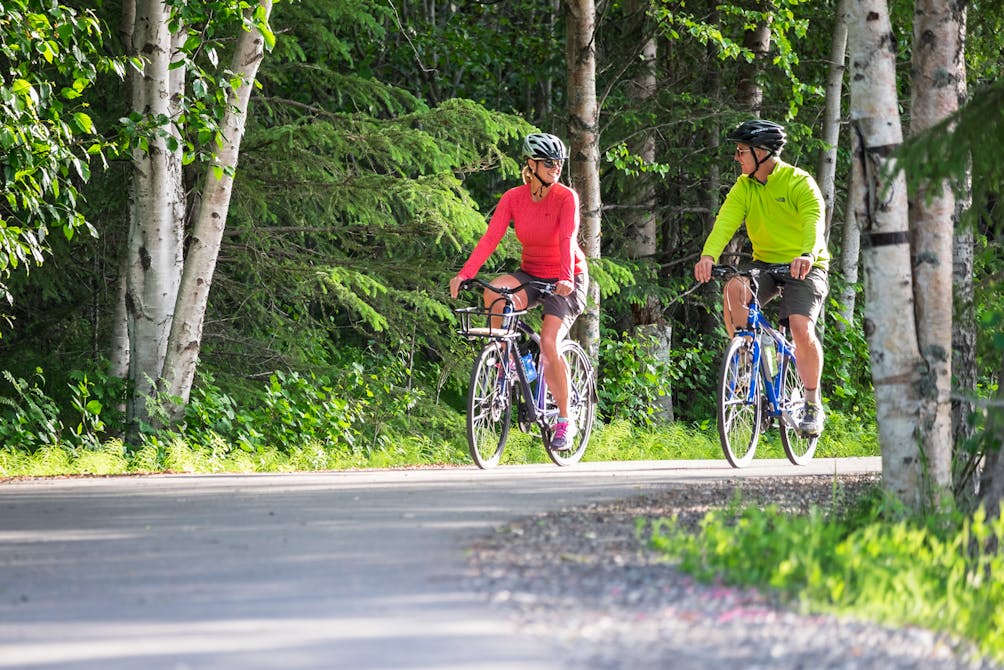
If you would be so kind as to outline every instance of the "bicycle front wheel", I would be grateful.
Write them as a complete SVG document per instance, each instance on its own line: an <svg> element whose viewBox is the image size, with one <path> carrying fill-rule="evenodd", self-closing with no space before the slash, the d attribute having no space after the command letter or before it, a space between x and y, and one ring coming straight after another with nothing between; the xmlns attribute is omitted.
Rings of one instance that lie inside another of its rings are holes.
<svg viewBox="0 0 1004 670"><path fill-rule="evenodd" d="M585 352L579 344L568 339L559 345L559 351L567 366L569 381L569 407L570 417L575 423L576 431L572 437L570 449L557 451L550 448L549 439L545 439L546 450L551 460L559 466L571 465L580 461L587 447L596 414L596 402L595 377L592 366Z"/></svg>
<svg viewBox="0 0 1004 670"><path fill-rule="evenodd" d="M753 353L743 337L735 337L729 344L722 362L717 402L718 426L722 449L729 463L737 469L746 466L754 456L761 429L761 414L757 394L751 392L751 388L756 382L756 372L752 364Z"/></svg>
<svg viewBox="0 0 1004 670"><path fill-rule="evenodd" d="M476 465L483 470L498 465L503 453L510 428L512 411L511 390L507 372L507 363L498 344L492 342L482 350L472 370L467 401L467 434L470 453Z"/></svg>
<svg viewBox="0 0 1004 670"><path fill-rule="evenodd" d="M802 436L797 429L797 422L803 411L805 394L804 385L797 371L794 359L790 357L785 363L784 377L782 386L780 431L782 445L790 462L796 465L805 465L813 458L818 442L818 436Z"/></svg>

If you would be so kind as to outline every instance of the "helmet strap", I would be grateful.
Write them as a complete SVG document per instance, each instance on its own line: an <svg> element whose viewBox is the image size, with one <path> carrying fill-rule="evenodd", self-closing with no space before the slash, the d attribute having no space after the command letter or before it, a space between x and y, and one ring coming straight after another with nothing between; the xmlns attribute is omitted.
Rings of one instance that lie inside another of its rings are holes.
<svg viewBox="0 0 1004 670"><path fill-rule="evenodd" d="M533 189L535 195L542 195L542 191L552 186L554 182L548 182L543 179L539 174L535 168L531 169L532 174L542 186L542 189ZM532 158L528 160L538 160Z"/></svg>
<svg viewBox="0 0 1004 670"><path fill-rule="evenodd" d="M751 152L755 162L755 168L752 175L758 181L760 181L755 175L759 172L760 166L767 162L769 160L776 155L772 152L769 152L766 158L762 160L757 155L755 148L751 147ZM764 181L760 183L766 183L766 179Z"/></svg>

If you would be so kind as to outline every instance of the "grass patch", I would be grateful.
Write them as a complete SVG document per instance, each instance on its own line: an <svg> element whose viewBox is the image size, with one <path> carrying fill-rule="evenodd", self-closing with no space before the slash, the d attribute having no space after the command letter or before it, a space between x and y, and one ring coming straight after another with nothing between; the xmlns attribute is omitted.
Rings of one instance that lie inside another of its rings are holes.
<svg viewBox="0 0 1004 670"><path fill-rule="evenodd" d="M146 437L141 446L129 449L118 438L85 447L66 444L46 445L33 451L7 447L0 449L0 476L53 476L78 474L101 475L159 472L222 473L276 472L400 467L430 465L471 465L461 416L452 423L452 440L421 435L384 434L364 447L306 438L295 444L255 444L231 441L209 429L197 435L166 434ZM595 423L584 461L681 460L723 459L714 421L697 424L675 423L640 427L627 421L615 421L608 424ZM817 452L817 457L879 455L874 428L832 414ZM502 464L530 464L549 463L536 426L527 434L512 426L503 457ZM763 433L756 458L785 458L776 428Z"/></svg>
<svg viewBox="0 0 1004 670"><path fill-rule="evenodd" d="M723 457L714 427L709 431L698 426L677 423L640 427L626 421L614 421L595 430L583 460L594 461L674 460L714 459Z"/></svg>
<svg viewBox="0 0 1004 670"><path fill-rule="evenodd" d="M725 509L713 510L704 517L696 534L680 527L674 517L654 523L650 544L678 562L681 568L702 580L770 589L783 601L807 612L827 612L894 626L915 625L974 642L981 652L999 662L1004 660L1004 583L1004 554L983 549L1004 540L1004 515L989 521L981 511L967 518L888 519L892 507L876 489L874 495L867 496L849 511L835 512L814 506L804 515L781 512L776 506L747 505L738 500Z"/></svg>

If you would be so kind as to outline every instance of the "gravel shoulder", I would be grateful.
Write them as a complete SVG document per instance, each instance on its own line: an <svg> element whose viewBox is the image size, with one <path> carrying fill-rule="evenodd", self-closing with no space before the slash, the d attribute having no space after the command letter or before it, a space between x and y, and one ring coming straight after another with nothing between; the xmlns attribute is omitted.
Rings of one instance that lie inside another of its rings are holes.
<svg viewBox="0 0 1004 670"><path fill-rule="evenodd" d="M803 511L814 505L828 508L833 500L835 477L831 476L770 477L671 486L657 493L527 517L499 528L476 542L470 552L473 587L487 596L500 613L525 631L560 642L567 655L567 668L606 670L693 669L716 668L754 669L939 670L957 669L1004 670L1003 666L979 658L969 646L920 628L888 628L847 618L801 614L754 590L698 583L649 548L636 531L639 520L651 521L676 515L683 524L693 527L710 508L727 504L741 485L743 500L775 504L784 509ZM846 501L852 499L879 480L879 475L841 475L837 486Z"/></svg>

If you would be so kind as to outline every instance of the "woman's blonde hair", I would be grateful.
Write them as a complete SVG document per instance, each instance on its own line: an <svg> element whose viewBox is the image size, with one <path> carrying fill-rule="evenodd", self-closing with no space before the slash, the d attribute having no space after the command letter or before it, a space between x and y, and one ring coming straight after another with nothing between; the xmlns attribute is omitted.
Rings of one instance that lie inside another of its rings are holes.
<svg viewBox="0 0 1004 670"><path fill-rule="evenodd" d="M527 163L524 163L521 172L522 178L525 185L531 183L532 179L532 171Z"/></svg>

